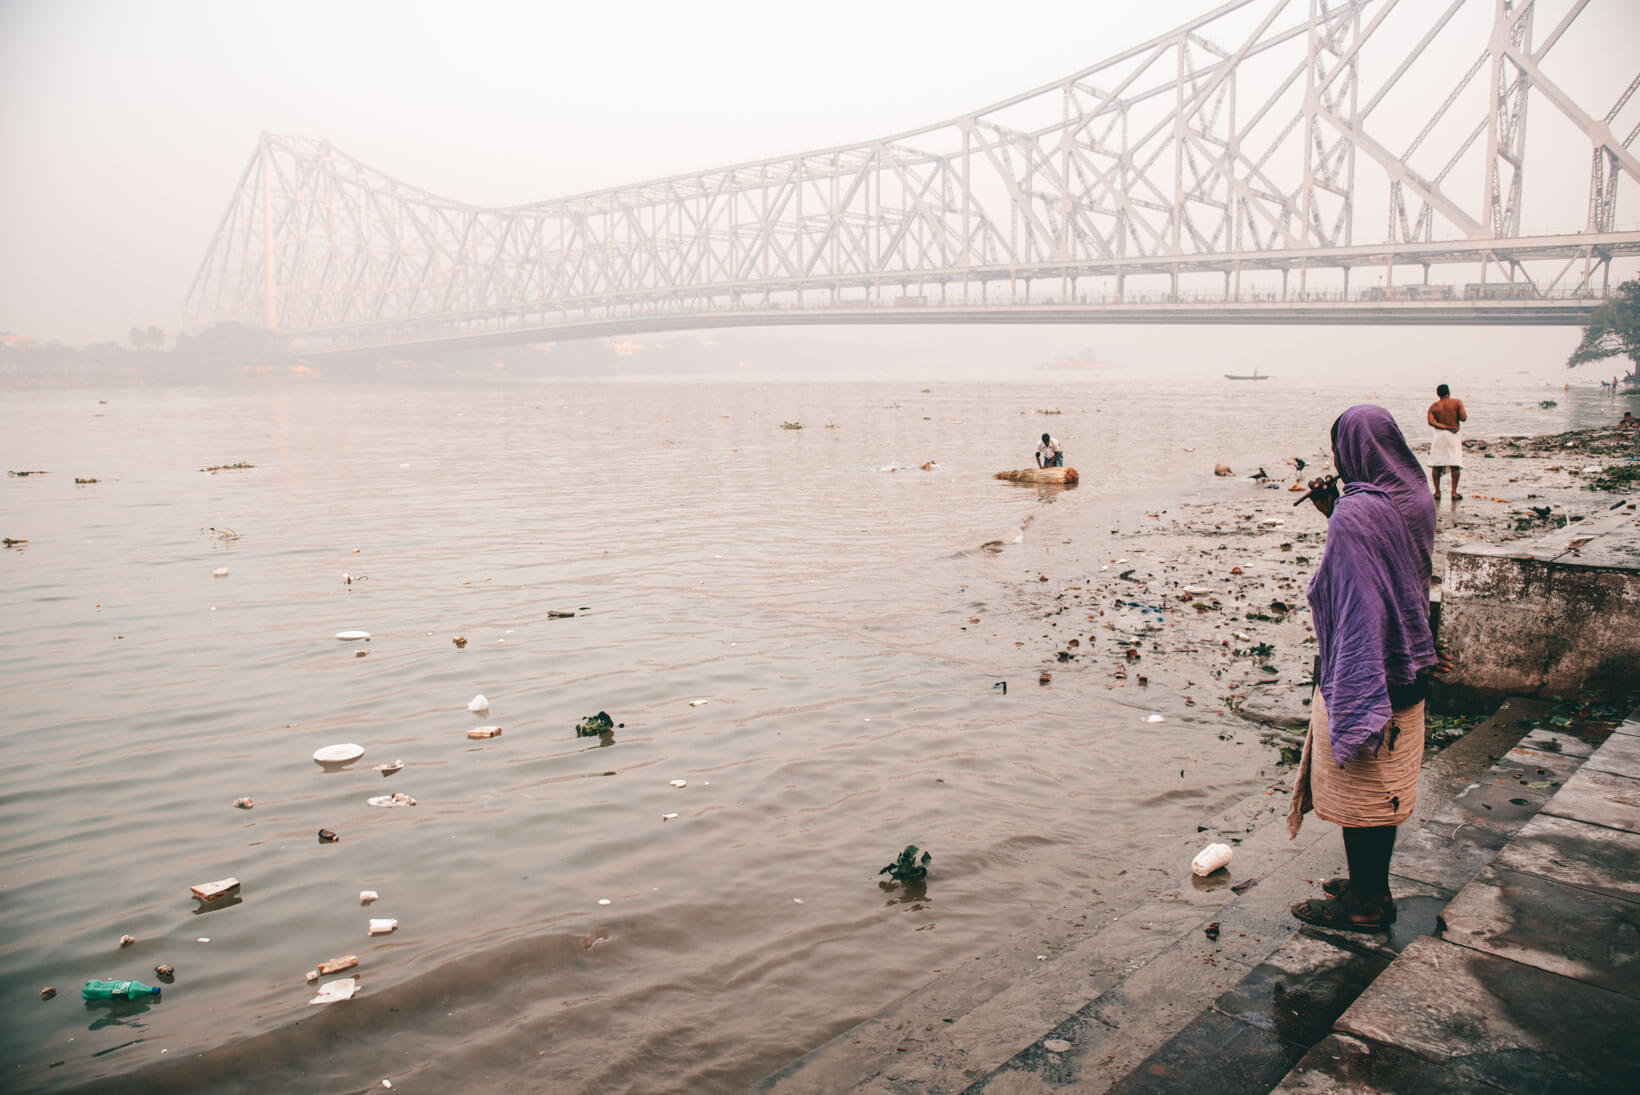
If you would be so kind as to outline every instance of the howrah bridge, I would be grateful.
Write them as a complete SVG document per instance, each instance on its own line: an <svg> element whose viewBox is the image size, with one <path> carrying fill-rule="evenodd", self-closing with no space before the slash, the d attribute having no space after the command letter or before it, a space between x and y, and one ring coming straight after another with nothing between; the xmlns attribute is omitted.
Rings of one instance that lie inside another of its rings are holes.
<svg viewBox="0 0 1640 1095"><path fill-rule="evenodd" d="M696 328L836 323L1246 323L1577 324L1640 260L1639 67L1626 72L1640 20L1627 0L1234 0L1050 84L936 124L880 139L496 209L464 204L399 181L321 140L263 133L220 222L185 300L188 323L238 322L278 332L306 354L535 341Z"/></svg>

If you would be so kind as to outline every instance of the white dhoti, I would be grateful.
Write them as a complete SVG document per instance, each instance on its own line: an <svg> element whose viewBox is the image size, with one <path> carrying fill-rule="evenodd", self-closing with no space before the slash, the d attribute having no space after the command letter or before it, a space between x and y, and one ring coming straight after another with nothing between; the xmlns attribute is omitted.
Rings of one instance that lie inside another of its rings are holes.
<svg viewBox="0 0 1640 1095"><path fill-rule="evenodd" d="M1464 461L1460 434L1443 430L1434 430L1429 462L1432 467L1461 467Z"/></svg>

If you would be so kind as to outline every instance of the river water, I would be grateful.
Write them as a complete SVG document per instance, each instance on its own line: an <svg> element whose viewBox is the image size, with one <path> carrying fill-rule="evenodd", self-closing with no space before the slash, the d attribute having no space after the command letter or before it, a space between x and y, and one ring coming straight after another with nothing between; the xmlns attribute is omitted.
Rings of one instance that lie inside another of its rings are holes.
<svg viewBox="0 0 1640 1095"><path fill-rule="evenodd" d="M5 479L0 533L29 541L0 554L6 718L0 733L0 1059L9 1091L53 1091L116 1075L122 1090L356 1091L393 1077L396 1091L726 1092L759 1078L949 968L1066 907L1110 906L1179 881L1178 837L1271 782L1275 759L1241 725L1171 694L1117 699L1066 674L1039 688L1044 622L1023 595L1050 572L1059 583L1137 546L1109 532L1150 506L1249 488L1209 474L1219 460L1242 471L1322 448L1330 418L1364 391L1336 383L1207 384L1114 371L1065 376L1029 371L1007 378L692 378L369 387L336 383L1 395L5 467L50 473ZM1461 393L1494 433L1553 431L1610 407L1525 379ZM993 481L991 472L1025 465L1043 428L1064 440L1083 485L1061 493ZM88 977L153 978L158 961L178 971L157 1005L83 1006L77 988ZM931 885L920 902L878 888L877 870L908 842L933 850ZM311 1008L305 970L344 953L359 956L359 997ZM240 902L200 911L188 886L231 875L243 881ZM1430 397L1420 385L1372 392L1413 423ZM311 760L322 745L359 743L363 759L333 771ZM623 726L604 739L576 737L576 721L603 709ZM365 800L397 791L418 804L387 810ZM397 918L395 934L367 938L370 917Z"/></svg>

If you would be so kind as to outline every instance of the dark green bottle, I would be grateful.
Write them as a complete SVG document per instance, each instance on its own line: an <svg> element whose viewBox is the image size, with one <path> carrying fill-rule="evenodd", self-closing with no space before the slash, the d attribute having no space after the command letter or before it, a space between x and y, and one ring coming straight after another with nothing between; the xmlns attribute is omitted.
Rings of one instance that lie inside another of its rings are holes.
<svg viewBox="0 0 1640 1095"><path fill-rule="evenodd" d="M84 999L88 1001L104 1001L111 1000L122 1001L161 996L161 987L150 987L138 981L130 980L90 980L85 983L82 991Z"/></svg>

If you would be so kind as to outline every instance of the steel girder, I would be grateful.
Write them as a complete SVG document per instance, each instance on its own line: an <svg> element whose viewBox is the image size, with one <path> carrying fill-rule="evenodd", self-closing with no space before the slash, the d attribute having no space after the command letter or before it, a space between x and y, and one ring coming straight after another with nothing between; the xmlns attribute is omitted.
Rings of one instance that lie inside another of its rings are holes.
<svg viewBox="0 0 1640 1095"><path fill-rule="evenodd" d="M1218 274L1220 300L1242 299L1244 275L1279 272L1282 296L1305 296L1311 271L1347 272L1377 266L1394 282L1397 267L1463 264L1528 284L1531 295L1599 293L1613 255L1640 255L1640 233L1619 228L1618 193L1640 184L1638 74L1605 107L1582 103L1545 71L1545 58L1573 27L1611 18L1619 0L1568 0L1548 36L1534 42L1534 0L1231 0L1180 27L1060 81L947 122L874 142L672 177L511 208L476 208L405 184L318 140L263 133L187 296L191 323L234 320L310 338L369 344L495 330L571 327L633 315L682 316L736 309L993 305L1048 297L1074 303L1094 278L1097 298L1124 302L1130 277L1179 300L1182 277ZM1527 103L1536 99L1569 124L1591 156L1584 232L1530 235L1524 231ZM1426 104L1445 94L1417 133L1405 132L1406 100ZM1362 219L1368 193L1385 230L1367 233ZM1557 273L1533 277L1527 260L1561 260Z"/></svg>

